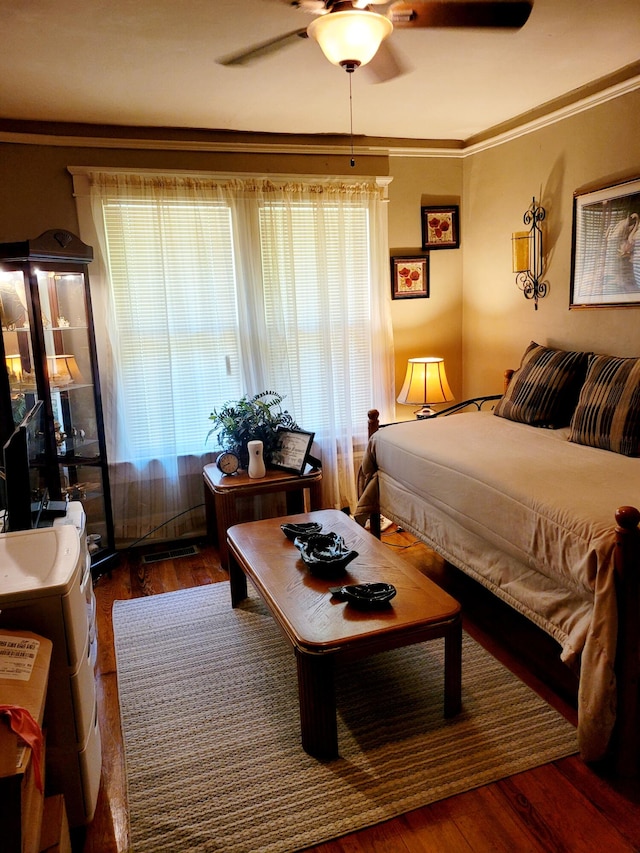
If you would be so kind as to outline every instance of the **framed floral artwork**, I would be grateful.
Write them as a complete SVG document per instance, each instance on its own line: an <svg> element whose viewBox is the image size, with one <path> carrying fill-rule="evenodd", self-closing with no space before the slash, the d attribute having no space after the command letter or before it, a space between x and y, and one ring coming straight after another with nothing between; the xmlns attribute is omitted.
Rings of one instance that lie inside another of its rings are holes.
<svg viewBox="0 0 640 853"><path fill-rule="evenodd" d="M634 179L623 183L587 192L574 193L572 243L572 262L570 308L640 306L640 179Z"/></svg>
<svg viewBox="0 0 640 853"><path fill-rule="evenodd" d="M429 296L429 257L424 255L419 257L391 257L392 299L415 298L424 298Z"/></svg>
<svg viewBox="0 0 640 853"><path fill-rule="evenodd" d="M421 206L422 237L422 249L425 250L458 248L460 244L459 213L459 206Z"/></svg>

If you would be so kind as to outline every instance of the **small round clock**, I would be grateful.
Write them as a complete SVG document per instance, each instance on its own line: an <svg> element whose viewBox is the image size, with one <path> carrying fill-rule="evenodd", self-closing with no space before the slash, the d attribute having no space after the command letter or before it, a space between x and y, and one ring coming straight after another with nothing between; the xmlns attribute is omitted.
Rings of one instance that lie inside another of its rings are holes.
<svg viewBox="0 0 640 853"><path fill-rule="evenodd" d="M239 458L237 454L231 451L225 451L220 453L216 461L217 466L223 474L228 475L236 473L239 468Z"/></svg>

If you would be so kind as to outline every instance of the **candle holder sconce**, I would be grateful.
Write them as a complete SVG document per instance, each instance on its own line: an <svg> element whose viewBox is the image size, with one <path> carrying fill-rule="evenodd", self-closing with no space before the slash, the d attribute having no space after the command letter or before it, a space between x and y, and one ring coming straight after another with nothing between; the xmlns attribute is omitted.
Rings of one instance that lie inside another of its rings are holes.
<svg viewBox="0 0 640 853"><path fill-rule="evenodd" d="M547 215L545 209L537 203L535 197L523 217L523 223L529 227L527 231L513 232L512 237L512 247L513 271L516 275L516 283L523 292L526 299L533 299L536 311L538 307L538 300L544 298L548 291L548 283L542 281L544 261L542 231L541 224Z"/></svg>

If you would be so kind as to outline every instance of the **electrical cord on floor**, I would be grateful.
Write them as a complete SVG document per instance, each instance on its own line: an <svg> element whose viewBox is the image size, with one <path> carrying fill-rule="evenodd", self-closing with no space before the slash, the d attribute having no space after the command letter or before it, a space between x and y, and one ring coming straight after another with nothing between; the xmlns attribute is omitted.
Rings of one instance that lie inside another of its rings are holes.
<svg viewBox="0 0 640 853"><path fill-rule="evenodd" d="M389 547L394 548L398 550L406 550L412 548L421 543L417 541L410 543L405 545L395 544L391 542L385 541L385 545Z"/></svg>
<svg viewBox="0 0 640 853"><path fill-rule="evenodd" d="M421 544L418 540L416 540L408 544L397 544L390 542L385 539L385 544L389 546L398 550L404 550L415 547L416 545ZM389 531L385 531L380 535L383 537L387 537L392 536L398 533L403 533L405 532L404 528L398 526L394 529Z"/></svg>
<svg viewBox="0 0 640 853"><path fill-rule="evenodd" d="M202 503L191 507L166 520L127 546L124 550L125 552L129 551L141 542L163 527L184 515L201 508L205 505L203 501Z"/></svg>

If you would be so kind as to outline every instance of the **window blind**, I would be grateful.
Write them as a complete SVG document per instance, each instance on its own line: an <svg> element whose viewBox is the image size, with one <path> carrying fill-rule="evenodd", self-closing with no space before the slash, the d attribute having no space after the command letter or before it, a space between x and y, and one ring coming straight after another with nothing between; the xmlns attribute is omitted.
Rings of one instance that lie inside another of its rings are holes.
<svg viewBox="0 0 640 853"><path fill-rule="evenodd" d="M235 274L230 208L215 204L106 200L103 207L118 345L117 362L127 426L126 453L134 460L162 457L167 453L198 454L204 451L207 417L213 405L241 395Z"/></svg>

